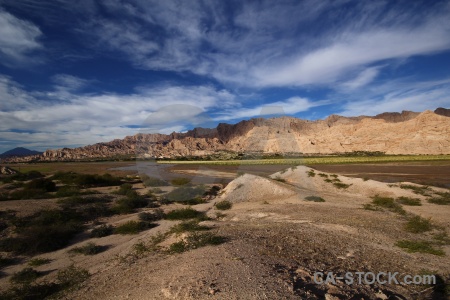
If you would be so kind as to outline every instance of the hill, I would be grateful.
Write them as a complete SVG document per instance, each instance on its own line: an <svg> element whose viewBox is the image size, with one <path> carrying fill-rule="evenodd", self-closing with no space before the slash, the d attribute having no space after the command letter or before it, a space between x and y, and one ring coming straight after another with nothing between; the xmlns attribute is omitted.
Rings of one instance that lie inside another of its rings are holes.
<svg viewBox="0 0 450 300"><path fill-rule="evenodd" d="M9 150L1 154L0 153L0 158L15 157L13 156L21 157L25 156L38 155L42 154L42 152L31 150L21 147L16 147L16 148Z"/></svg>
<svg viewBox="0 0 450 300"><path fill-rule="evenodd" d="M120 139L73 149L66 148L46 151L42 154L16 160L28 161L33 160L49 161L91 159L121 157L169 158L213 155L219 152L244 153L316 154L323 155L358 151L381 152L388 154L450 154L450 118L446 115L447 109L440 108L436 112L426 111L421 113L406 111L399 113L385 113L374 116L347 117L332 115L322 120L311 121L290 117L282 117L266 119L258 118L242 121L236 124L221 123L215 128L196 128L185 133L159 134L138 134Z"/></svg>

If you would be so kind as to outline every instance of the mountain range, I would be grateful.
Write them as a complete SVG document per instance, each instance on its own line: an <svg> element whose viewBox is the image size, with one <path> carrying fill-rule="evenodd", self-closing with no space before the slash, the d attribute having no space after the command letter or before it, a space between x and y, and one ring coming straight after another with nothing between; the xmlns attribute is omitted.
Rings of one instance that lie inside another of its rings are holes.
<svg viewBox="0 0 450 300"><path fill-rule="evenodd" d="M36 151L21 147L16 147L16 148L9 150L1 154L0 153L0 158L17 157L31 156L38 155L42 154L42 152Z"/></svg>
<svg viewBox="0 0 450 300"><path fill-rule="evenodd" d="M450 154L450 109L439 108L434 111L415 112L407 111L400 113L384 113L374 116L347 117L332 115L323 120L310 121L291 117L280 117L267 119L257 118L242 121L236 124L221 123L215 128L196 128L185 133L159 134L145 134L141 133L112 141L72 149L66 148L46 151L42 154L6 159L10 161L62 161L90 159L104 159L118 157L172 158L190 156L201 156L212 155L219 152L244 153L317 154L332 154L359 151L379 151L388 154Z"/></svg>

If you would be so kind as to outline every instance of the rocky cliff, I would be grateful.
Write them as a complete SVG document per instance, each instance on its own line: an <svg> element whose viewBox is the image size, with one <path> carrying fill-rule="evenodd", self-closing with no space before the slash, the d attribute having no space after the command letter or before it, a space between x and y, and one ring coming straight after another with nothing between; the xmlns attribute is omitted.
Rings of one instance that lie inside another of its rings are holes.
<svg viewBox="0 0 450 300"><path fill-rule="evenodd" d="M312 121L299 119L291 117L284 117L267 119L257 118L231 125L222 123L213 129L201 128L196 128L185 133L173 133L169 135L159 134L139 134L105 143L101 143L73 149L66 148L46 151L41 155L30 156L25 158L15 158L16 161L42 160L42 161L108 158L123 156L132 156L166 158L185 156L200 156L213 154L219 151L229 151L243 153L253 152L278 153L329 154L357 151L381 151L390 154L450 154L450 119L448 115L449 110L440 108L434 112L430 111L419 113L404 111L400 113L385 113L372 117L363 116L357 117L345 117L332 115L323 120Z"/></svg>

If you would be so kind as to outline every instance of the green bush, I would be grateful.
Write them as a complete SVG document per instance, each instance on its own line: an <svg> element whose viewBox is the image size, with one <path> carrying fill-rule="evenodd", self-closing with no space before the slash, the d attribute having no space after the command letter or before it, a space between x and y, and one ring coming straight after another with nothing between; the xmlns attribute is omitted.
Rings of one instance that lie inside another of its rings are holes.
<svg viewBox="0 0 450 300"><path fill-rule="evenodd" d="M175 233L178 234L186 232L200 231L209 230L210 228L206 226L199 225L199 224L198 220L193 220L189 221L184 221L178 224L173 226L170 230L171 233Z"/></svg>
<svg viewBox="0 0 450 300"><path fill-rule="evenodd" d="M225 200L215 203L215 208L219 210L228 210L232 208L232 203L230 201Z"/></svg>
<svg viewBox="0 0 450 300"><path fill-rule="evenodd" d="M10 183L14 181L26 181L38 178L40 178L44 177L44 175L37 171L32 170L26 173L21 173L19 172L13 175L1 178L1 181L4 183Z"/></svg>
<svg viewBox="0 0 450 300"><path fill-rule="evenodd" d="M396 203L394 199L389 197L382 197L377 195L371 198L373 199L371 204L378 207L387 209L393 212L398 213L404 215L406 214L406 211L402 208L400 204Z"/></svg>
<svg viewBox="0 0 450 300"><path fill-rule="evenodd" d="M131 184L127 183L125 183L120 186L119 190L115 192L116 194L123 195L128 195L126 194L133 190L133 188Z"/></svg>
<svg viewBox="0 0 450 300"><path fill-rule="evenodd" d="M64 248L75 235L83 230L83 226L82 215L73 210L67 209L60 210L58 209L53 209L49 210L41 210L30 216L19 218L13 220L16 230L17 236L6 238L0 241L0 251L11 252L19 254L27 254L31 255L41 253L48 252Z"/></svg>
<svg viewBox="0 0 450 300"><path fill-rule="evenodd" d="M94 228L90 233L90 237L93 238L99 238L111 235L114 231L114 227L111 225L101 225L101 226Z"/></svg>
<svg viewBox="0 0 450 300"><path fill-rule="evenodd" d="M29 266L39 266L47 264L51 262L52 261L51 259L43 258L33 258L35 259L31 259L28 263Z"/></svg>
<svg viewBox="0 0 450 300"><path fill-rule="evenodd" d="M106 247L97 245L94 243L90 242L85 245L80 247L77 247L73 248L68 252L73 253L87 255L93 255L97 254L106 250Z"/></svg>
<svg viewBox="0 0 450 300"><path fill-rule="evenodd" d="M147 175L143 174L141 174L140 177L143 183L146 187L153 187L168 186L169 184L165 181L161 179L155 177L151 177Z"/></svg>
<svg viewBox="0 0 450 300"><path fill-rule="evenodd" d="M79 174L72 172L57 172L50 178L53 180L58 180L66 184L72 185L74 184L80 187L93 187L112 186L116 186L121 184L121 178L113 176L109 174L98 175L86 174Z"/></svg>
<svg viewBox="0 0 450 300"><path fill-rule="evenodd" d="M215 235L211 233L203 233L193 232L185 238L187 239L171 244L168 251L171 253L179 253L187 251L193 249L195 249L209 245L218 245L227 241L224 237Z"/></svg>
<svg viewBox="0 0 450 300"><path fill-rule="evenodd" d="M275 177L277 178L273 178L274 180L284 183L286 183L286 180L280 177Z"/></svg>
<svg viewBox="0 0 450 300"><path fill-rule="evenodd" d="M11 282L16 283L30 283L36 280L41 274L37 271L32 268L27 267L16 273L14 273L10 279Z"/></svg>
<svg viewBox="0 0 450 300"><path fill-rule="evenodd" d="M176 186L180 186L189 184L192 181L188 178L184 178L183 177L179 178L175 178L171 180L171 184Z"/></svg>
<svg viewBox="0 0 450 300"><path fill-rule="evenodd" d="M157 209L153 212L142 212L138 214L139 220L148 222L152 222L157 221L163 219L165 215L163 211L161 209Z"/></svg>
<svg viewBox="0 0 450 300"><path fill-rule="evenodd" d="M432 244L433 243L431 243L427 241L419 241L401 240L396 243L396 247L397 246L404 249L408 252L413 253L417 252L422 253L427 253L439 256L444 256L445 254L444 250L434 248Z"/></svg>
<svg viewBox="0 0 450 300"><path fill-rule="evenodd" d="M36 178L38 179L34 179L30 182L25 185L25 188L31 190L38 189L42 190L46 192L52 192L56 190L56 186L54 182L52 180L45 178Z"/></svg>
<svg viewBox="0 0 450 300"><path fill-rule="evenodd" d="M25 188L23 189L17 190L10 193L8 197L11 200L18 200L37 199L41 199L50 198L50 197L44 190L40 189L33 189Z"/></svg>
<svg viewBox="0 0 450 300"><path fill-rule="evenodd" d="M86 280L89 276L88 270L81 269L71 266L69 268L59 271L57 277L57 282L44 282L39 284L33 283L22 283L18 285L14 285L4 292L0 293L0 299L46 299L53 298L55 295L64 290L75 286Z"/></svg>
<svg viewBox="0 0 450 300"><path fill-rule="evenodd" d="M413 198L407 197L402 196L402 197L397 198L396 201L401 204L405 205L414 206L421 206L421 200L417 198Z"/></svg>
<svg viewBox="0 0 450 300"><path fill-rule="evenodd" d="M118 200L111 210L115 213L120 214L126 214L131 213L135 211L135 209L140 208L147 207L149 204L151 202L144 197L140 195L136 192L137 191L132 190L127 192L126 197L123 198Z"/></svg>
<svg viewBox="0 0 450 300"><path fill-rule="evenodd" d="M164 218L168 220L184 220L197 218L198 219L205 219L206 217L205 213L204 212L200 212L191 208L185 208L183 209L179 209L173 210L167 213Z"/></svg>
<svg viewBox="0 0 450 300"><path fill-rule="evenodd" d="M153 223L138 221L129 221L123 224L122 224L115 228L114 233L117 234L123 234L121 235L130 234L136 234L142 231L156 227L159 225Z"/></svg>
<svg viewBox="0 0 450 300"><path fill-rule="evenodd" d="M321 202L325 202L325 201L322 197L316 196L308 196L304 198L306 201Z"/></svg>
<svg viewBox="0 0 450 300"><path fill-rule="evenodd" d="M206 189L202 186L191 187L185 186L186 187L181 187L173 190L165 195L165 198L169 200L171 202L177 202L185 204L195 204L204 203L201 198L204 194Z"/></svg>
<svg viewBox="0 0 450 300"><path fill-rule="evenodd" d="M57 278L59 283L63 288L67 288L75 286L82 283L83 282L88 279L90 275L88 271L84 269L75 267L74 265L71 266L65 269L58 271Z"/></svg>
<svg viewBox="0 0 450 300"><path fill-rule="evenodd" d="M307 171L308 178L309 177L315 177L315 175L316 175L314 170L310 169L312 170Z"/></svg>
<svg viewBox="0 0 450 300"><path fill-rule="evenodd" d="M336 188L341 189L346 189L352 185L350 184L345 184L341 182L333 182L333 184Z"/></svg>
<svg viewBox="0 0 450 300"><path fill-rule="evenodd" d="M428 191L429 193L430 189L428 186L418 186L405 184L401 184L400 187L400 188L405 189L409 189L413 191L414 193L426 196L428 196Z"/></svg>
<svg viewBox="0 0 450 300"><path fill-rule="evenodd" d="M435 197L428 199L428 202L431 203L441 205L450 205L450 193L448 192L440 193L442 192L438 192L435 194L439 195L439 197Z"/></svg>
<svg viewBox="0 0 450 300"><path fill-rule="evenodd" d="M57 198L66 197L77 196L81 194L81 189L75 186L70 186L66 185L66 186L59 187L55 195Z"/></svg>
<svg viewBox="0 0 450 300"><path fill-rule="evenodd" d="M430 231L433 227L431 222L429 219L425 219L419 216L412 216L408 221L405 226L405 230L409 232L416 233L422 233L428 231Z"/></svg>

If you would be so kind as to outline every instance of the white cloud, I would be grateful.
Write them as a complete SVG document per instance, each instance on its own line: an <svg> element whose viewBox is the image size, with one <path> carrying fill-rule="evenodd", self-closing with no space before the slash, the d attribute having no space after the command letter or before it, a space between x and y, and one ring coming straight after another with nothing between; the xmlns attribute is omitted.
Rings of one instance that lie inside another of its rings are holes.
<svg viewBox="0 0 450 300"><path fill-rule="evenodd" d="M391 5L385 2L356 2L352 11L343 6L347 1L292 1L278 2L268 1L248 2L228 8L222 1L212 2L192 1L186 2L133 0L131 4L124 7L119 1L115 0L105 4L112 14L116 16L115 22L101 18L85 31L92 31L112 49L120 51L139 68L182 72L186 71L214 78L226 84L256 88L293 86L326 85L334 87L348 79L348 74L372 67L353 81L348 82L347 89L354 89L370 82L376 76L377 66L384 65L386 60L404 59L412 56L432 54L450 49L450 25L448 21L450 14L448 5L430 5L427 10L418 12L414 5L410 7ZM333 26L320 26L323 24L333 24Z"/></svg>
<svg viewBox="0 0 450 300"><path fill-rule="evenodd" d="M361 72L354 78L341 84L342 88L351 91L361 87L365 86L374 80L379 73L380 71L380 67L371 67L366 69Z"/></svg>
<svg viewBox="0 0 450 300"><path fill-rule="evenodd" d="M57 74L52 77L53 82L55 82L56 86L57 89L64 90L75 91L80 89L84 87L89 84L89 80L83 79L72 75L64 74Z"/></svg>
<svg viewBox="0 0 450 300"><path fill-rule="evenodd" d="M269 115L282 115L286 114L293 115L297 113L306 111L314 107L325 105L330 103L327 101L317 101L313 102L306 98L296 97L292 97L285 100L268 103L254 107L248 108L230 109L222 113L218 113L216 119L219 120L239 120L244 118L257 117L263 117Z"/></svg>
<svg viewBox="0 0 450 300"><path fill-rule="evenodd" d="M110 140L142 132L150 123L164 133L171 129L183 130L209 121L212 118L207 118L207 111L222 106L229 107L235 105L235 96L226 90L218 90L210 86L172 86L144 87L138 88L134 94L123 95L110 93L101 95L77 94L66 91L64 101L60 101L61 92L26 92L19 85L8 78L0 76L0 98L5 100L0 103L0 140L31 142L49 147L87 144ZM64 79L72 79L65 74Z"/></svg>
<svg viewBox="0 0 450 300"><path fill-rule="evenodd" d="M343 104L343 110L338 114L346 116L374 115L386 112L399 112L406 110L420 112L426 110L433 110L439 107L450 107L450 79L445 80L424 82L397 82L379 86L380 91L375 91L367 90L360 94L353 95L357 98L349 101Z"/></svg>
<svg viewBox="0 0 450 300"><path fill-rule="evenodd" d="M19 19L11 14L0 9L0 62L9 67L32 63L36 63L38 59L36 57L32 58L28 55L31 53L42 48L42 44L38 41L42 34L39 28L30 22Z"/></svg>
<svg viewBox="0 0 450 300"><path fill-rule="evenodd" d="M271 66L257 67L254 73L257 80L254 84L262 86L282 86L289 85L294 86L323 83L331 83L335 82L348 72L365 65L390 59L404 58L416 55L424 55L450 49L450 41L448 37L450 33L450 25L438 27L439 22L431 22L423 27L391 30L383 29L353 33L348 33L337 40L332 41L332 44L312 51L304 55L281 62L273 62Z"/></svg>

